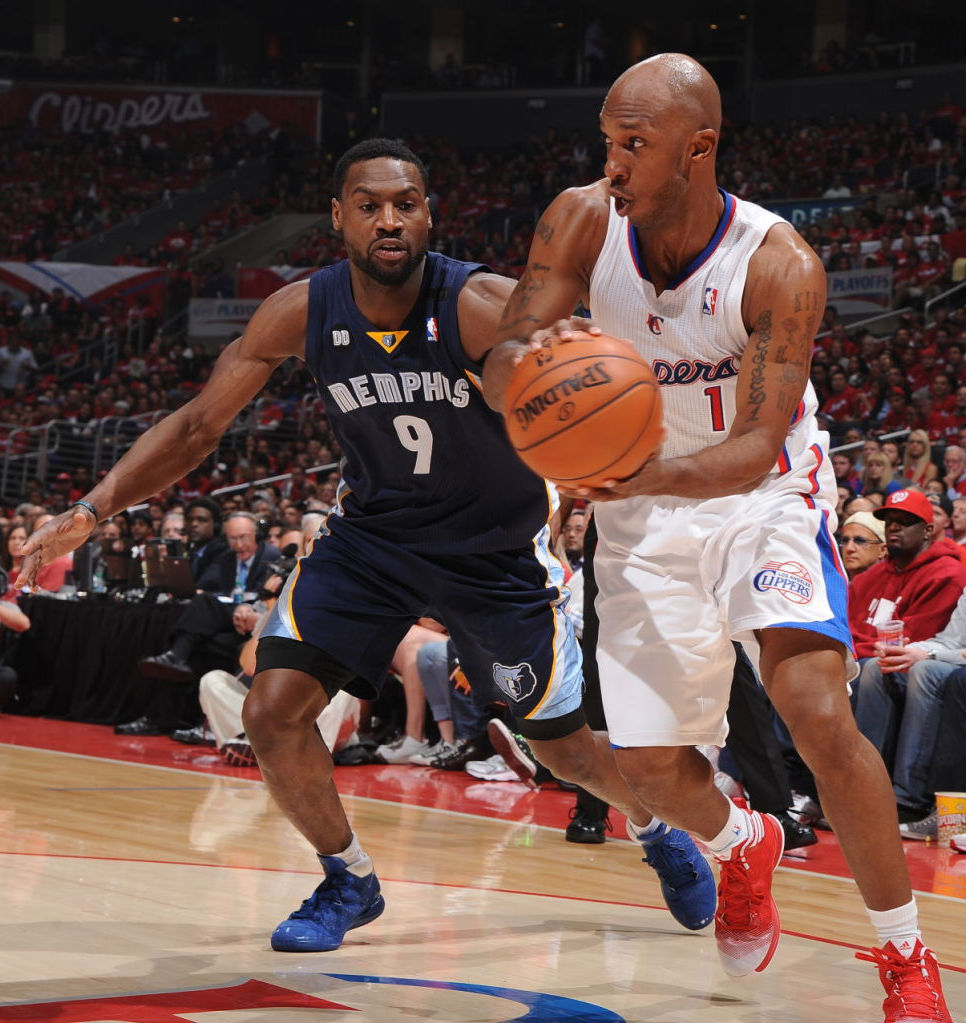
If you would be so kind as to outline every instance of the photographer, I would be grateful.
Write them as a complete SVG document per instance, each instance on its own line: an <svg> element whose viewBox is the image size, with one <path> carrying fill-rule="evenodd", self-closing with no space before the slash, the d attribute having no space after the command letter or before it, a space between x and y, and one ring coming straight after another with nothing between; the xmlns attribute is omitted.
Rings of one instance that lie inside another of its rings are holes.
<svg viewBox="0 0 966 1023"><path fill-rule="evenodd" d="M205 672L218 668L231 671L236 663L239 649L255 624L251 605L281 555L278 549L256 538L256 519L248 512L234 512L226 518L223 529L227 547L209 563L204 575L218 586L197 595L186 605L175 626L169 648L160 654L143 658L138 665L140 673L164 684L151 712L133 721L117 725L114 732L123 735L148 735L171 734L183 720L192 728L201 716L196 697L198 680ZM171 693L170 684L187 691L182 694Z"/></svg>

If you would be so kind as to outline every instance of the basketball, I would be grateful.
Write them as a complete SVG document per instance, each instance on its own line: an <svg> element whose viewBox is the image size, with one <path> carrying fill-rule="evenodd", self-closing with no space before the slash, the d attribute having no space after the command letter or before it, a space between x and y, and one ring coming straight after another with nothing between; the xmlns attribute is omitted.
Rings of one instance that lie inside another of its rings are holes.
<svg viewBox="0 0 966 1023"><path fill-rule="evenodd" d="M510 441L520 458L538 475L566 486L598 486L606 479L623 479L635 474L653 453L661 441L662 415L659 388L652 369L629 342L604 335L577 333L574 340L563 342L553 338L549 345L527 355L515 368L506 391L505 419Z"/></svg>

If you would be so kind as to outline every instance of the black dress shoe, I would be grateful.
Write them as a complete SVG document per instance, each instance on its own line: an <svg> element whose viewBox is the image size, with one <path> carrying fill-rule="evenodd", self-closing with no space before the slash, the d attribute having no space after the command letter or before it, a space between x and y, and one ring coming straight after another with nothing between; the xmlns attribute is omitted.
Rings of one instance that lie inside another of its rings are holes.
<svg viewBox="0 0 966 1023"><path fill-rule="evenodd" d="M170 729L144 715L143 716L130 722L119 724L114 727L114 733L119 735L136 736L148 736L165 735L169 733Z"/></svg>
<svg viewBox="0 0 966 1023"><path fill-rule="evenodd" d="M216 745L215 735L208 728L203 725L200 725L189 728L175 729L170 735L171 740L190 745L202 745L212 747Z"/></svg>
<svg viewBox="0 0 966 1023"><path fill-rule="evenodd" d="M178 658L172 651L168 650L158 655L143 658L138 663L138 669L141 674L149 678L173 682L186 682L194 680L195 674L190 665Z"/></svg>
<svg viewBox="0 0 966 1023"><path fill-rule="evenodd" d="M574 806L570 812L571 819L566 829L565 837L566 841L581 844L601 844L605 842L605 830L609 830L611 826L607 818L597 818L585 814L579 806Z"/></svg>
<svg viewBox="0 0 966 1023"><path fill-rule="evenodd" d="M785 837L785 850L806 847L816 844L818 840L814 830L808 825L798 822L787 812L773 814L781 824Z"/></svg>

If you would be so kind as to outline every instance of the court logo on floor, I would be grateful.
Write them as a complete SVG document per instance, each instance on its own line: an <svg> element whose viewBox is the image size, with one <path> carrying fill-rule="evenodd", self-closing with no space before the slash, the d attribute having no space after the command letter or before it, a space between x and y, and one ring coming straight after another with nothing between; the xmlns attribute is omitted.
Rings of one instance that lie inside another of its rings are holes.
<svg viewBox="0 0 966 1023"><path fill-rule="evenodd" d="M624 1017L599 1005L552 994L495 986L405 978L341 974L321 974L316 976L348 984L344 1000L336 1001L255 979L219 987L42 1002L0 1005L0 1022L35 1023L91 1023L102 1020L123 1020L127 1023L182 1023L205 1012L276 1010L286 1008L310 1008L316 1011L318 1020L335 1020L347 1012L354 1023L385 1021L386 1004L365 997L367 985L383 985L420 988L439 994L426 1009L434 1018L479 1018L475 1013L459 1013L460 996L487 996L508 1002L504 1023L558 1023L567 1019L584 1023L626 1023ZM518 1014L521 1003L528 1009L523 1015Z"/></svg>

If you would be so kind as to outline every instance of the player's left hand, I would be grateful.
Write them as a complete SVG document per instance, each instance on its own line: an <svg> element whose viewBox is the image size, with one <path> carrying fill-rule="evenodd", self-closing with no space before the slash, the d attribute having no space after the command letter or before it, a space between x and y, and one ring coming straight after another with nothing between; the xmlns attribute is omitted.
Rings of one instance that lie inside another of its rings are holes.
<svg viewBox="0 0 966 1023"><path fill-rule="evenodd" d="M83 506L72 506L49 521L30 535L24 543L21 552L24 557L20 573L14 584L18 588L31 590L36 587L36 579L39 569L62 555L74 550L86 541L97 525L94 515Z"/></svg>
<svg viewBox="0 0 966 1023"><path fill-rule="evenodd" d="M654 453L635 474L622 480L615 479L603 481L600 486L594 487L568 485L563 483L556 484L560 494L570 498L592 501L613 501L635 496L655 496L668 492L668 474L665 467L667 463L660 458L660 443ZM661 436L662 443L666 432L662 427Z"/></svg>

